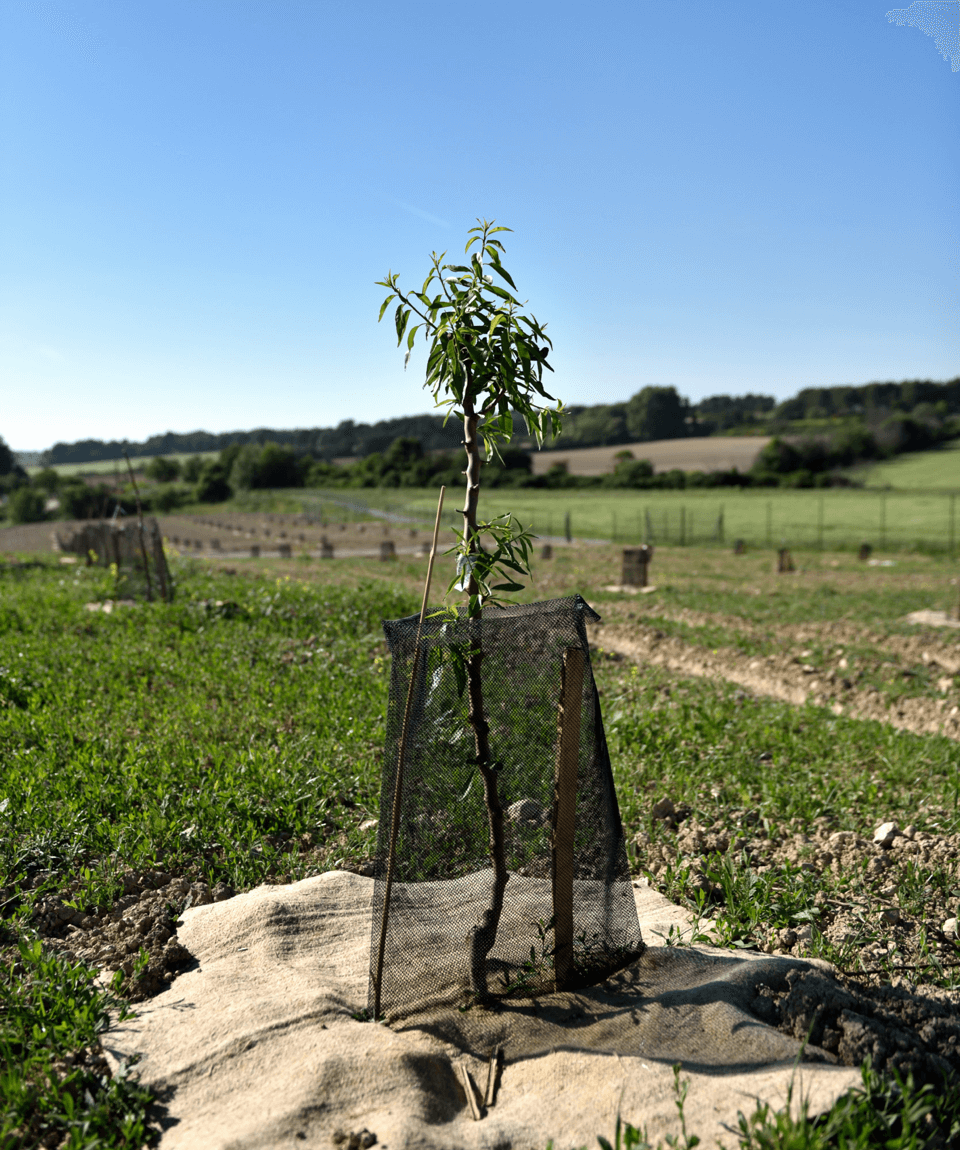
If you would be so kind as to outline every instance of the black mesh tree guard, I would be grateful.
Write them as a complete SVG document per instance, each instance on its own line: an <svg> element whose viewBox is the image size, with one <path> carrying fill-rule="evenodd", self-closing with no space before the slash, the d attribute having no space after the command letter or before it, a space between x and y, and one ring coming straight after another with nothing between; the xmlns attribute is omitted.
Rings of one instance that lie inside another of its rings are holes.
<svg viewBox="0 0 960 1150"><path fill-rule="evenodd" d="M380 1010L394 1016L432 1004L469 1002L477 996L472 940L495 891L488 816L468 709L465 658L480 651L484 708L502 808L508 877L495 942L485 961L485 998L523 996L591 984L633 960L643 948L598 698L590 666L585 623L599 618L580 596L528 605L485 608L481 618L426 618L417 648L418 615L384 623L392 665L375 870L369 1006L374 1011L381 958ZM396 801L397 833L392 879L387 884ZM407 713L407 738L401 738Z"/></svg>

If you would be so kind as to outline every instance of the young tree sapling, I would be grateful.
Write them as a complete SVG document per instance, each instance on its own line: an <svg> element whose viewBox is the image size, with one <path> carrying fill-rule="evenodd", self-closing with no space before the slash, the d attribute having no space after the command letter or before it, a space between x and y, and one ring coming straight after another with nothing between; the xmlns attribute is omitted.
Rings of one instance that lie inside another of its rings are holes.
<svg viewBox="0 0 960 1150"><path fill-rule="evenodd" d="M555 436L560 430L564 407L545 391L542 382L552 344L536 317L524 313L512 278L501 262L502 243L493 236L511 229L495 226L495 221L479 220L466 245L469 265L442 263L446 253L431 253L431 267L421 290L403 293L393 272L377 283L390 290L380 309L380 320L394 299L398 345L406 341L405 366L420 332L429 345L425 383L438 405L463 422L466 459L463 530L457 533L457 575L449 588L465 592L468 618L480 619L485 605L523 587L515 578L529 574L532 535L508 513L483 523L478 517L482 460L480 447L489 461L512 439L516 414L539 446L548 434ZM478 633L463 655L463 675L477 768L483 781L494 880L490 904L470 933L470 984L480 1001L487 997L487 957L496 940L507 881L503 812L484 701L482 675L483 647ZM493 544L489 551L481 546L482 535Z"/></svg>

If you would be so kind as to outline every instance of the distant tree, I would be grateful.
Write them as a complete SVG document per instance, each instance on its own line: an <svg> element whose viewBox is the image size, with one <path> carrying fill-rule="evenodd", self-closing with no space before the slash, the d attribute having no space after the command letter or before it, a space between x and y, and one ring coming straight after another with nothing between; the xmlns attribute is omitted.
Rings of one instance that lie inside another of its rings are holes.
<svg viewBox="0 0 960 1150"><path fill-rule="evenodd" d="M13 453L1 436L0 438L0 476L4 476L10 474L16 466L16 461Z"/></svg>
<svg viewBox="0 0 960 1150"><path fill-rule="evenodd" d="M264 445L260 452L255 486L269 488L286 488L299 486L303 483L292 448L271 442Z"/></svg>
<svg viewBox="0 0 960 1150"><path fill-rule="evenodd" d="M233 493L225 466L218 460L208 460L203 465L196 485L195 492L196 497L199 502L211 503L222 502L230 498Z"/></svg>
<svg viewBox="0 0 960 1150"><path fill-rule="evenodd" d="M152 507L160 512L169 513L178 508L184 501L182 489L171 484L159 486L152 494Z"/></svg>
<svg viewBox="0 0 960 1150"><path fill-rule="evenodd" d="M647 386L633 396L626 405L627 429L632 438L645 441L683 437L686 433L686 423L687 407L674 387Z"/></svg>
<svg viewBox="0 0 960 1150"><path fill-rule="evenodd" d="M72 477L63 480L59 489L60 509L61 515L67 519L84 519L103 515L115 504L116 496L102 483L94 487L89 486L80 479Z"/></svg>
<svg viewBox="0 0 960 1150"><path fill-rule="evenodd" d="M628 452L620 452L618 456L614 472L609 478L610 485L615 487L638 488L650 486L650 481L654 474L654 468L648 460L637 460Z"/></svg>
<svg viewBox="0 0 960 1150"><path fill-rule="evenodd" d="M626 442L629 438L626 419L626 405L622 403L573 408L565 419L561 440L562 446L569 447L577 445L589 446L615 444Z"/></svg>
<svg viewBox="0 0 960 1150"><path fill-rule="evenodd" d="M229 474L237 457L245 444L238 441L225 446L220 450L219 459Z"/></svg>
<svg viewBox="0 0 960 1150"><path fill-rule="evenodd" d="M47 467L39 471L32 479L33 486L52 495L59 488L61 480L58 472L54 468Z"/></svg>
<svg viewBox="0 0 960 1150"><path fill-rule="evenodd" d="M42 492L30 486L21 486L11 495L9 512L11 523L20 524L36 522L43 520L45 516L45 500Z"/></svg>
<svg viewBox="0 0 960 1150"><path fill-rule="evenodd" d="M859 461L876 458L878 451L876 442L872 434L863 425L857 425L840 432L832 438L831 451L835 465L841 467L847 467Z"/></svg>
<svg viewBox="0 0 960 1150"><path fill-rule="evenodd" d="M179 461L169 459L163 456L156 456L146 465L145 470L147 477L159 483L168 483L178 478L181 473L181 466Z"/></svg>
<svg viewBox="0 0 960 1150"><path fill-rule="evenodd" d="M261 449L257 444L247 444L240 448L233 461L229 474L230 486L236 490L249 490L259 486Z"/></svg>
<svg viewBox="0 0 960 1150"><path fill-rule="evenodd" d="M204 464L204 459L199 455L190 455L184 462L181 469L181 475L184 481L188 483L194 484L199 480L200 474Z"/></svg>
<svg viewBox="0 0 960 1150"><path fill-rule="evenodd" d="M779 437L774 437L759 453L752 470L756 473L786 474L797 470L801 464L800 454L790 443Z"/></svg>

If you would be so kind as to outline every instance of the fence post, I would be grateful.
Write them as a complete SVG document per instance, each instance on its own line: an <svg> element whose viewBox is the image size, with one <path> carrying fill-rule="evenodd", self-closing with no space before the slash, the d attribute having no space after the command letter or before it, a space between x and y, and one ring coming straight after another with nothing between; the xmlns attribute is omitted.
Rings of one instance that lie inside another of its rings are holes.
<svg viewBox="0 0 960 1150"><path fill-rule="evenodd" d="M572 528L571 513L568 509L565 516L565 537L568 544L572 543Z"/></svg>

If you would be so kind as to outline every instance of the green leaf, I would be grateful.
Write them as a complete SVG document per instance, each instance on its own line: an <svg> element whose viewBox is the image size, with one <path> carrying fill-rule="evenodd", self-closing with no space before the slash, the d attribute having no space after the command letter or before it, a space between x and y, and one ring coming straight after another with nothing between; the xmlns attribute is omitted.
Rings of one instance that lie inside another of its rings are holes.
<svg viewBox="0 0 960 1150"><path fill-rule="evenodd" d="M498 262L494 261L488 266L499 275L516 290L516 285L509 273Z"/></svg>
<svg viewBox="0 0 960 1150"><path fill-rule="evenodd" d="M409 318L409 310L405 310L401 302L398 306L395 313L395 324L398 341L398 345L402 340Z"/></svg>
<svg viewBox="0 0 960 1150"><path fill-rule="evenodd" d="M378 320L379 323L381 321L386 310L395 297L395 296L392 292L384 301L380 309Z"/></svg>

